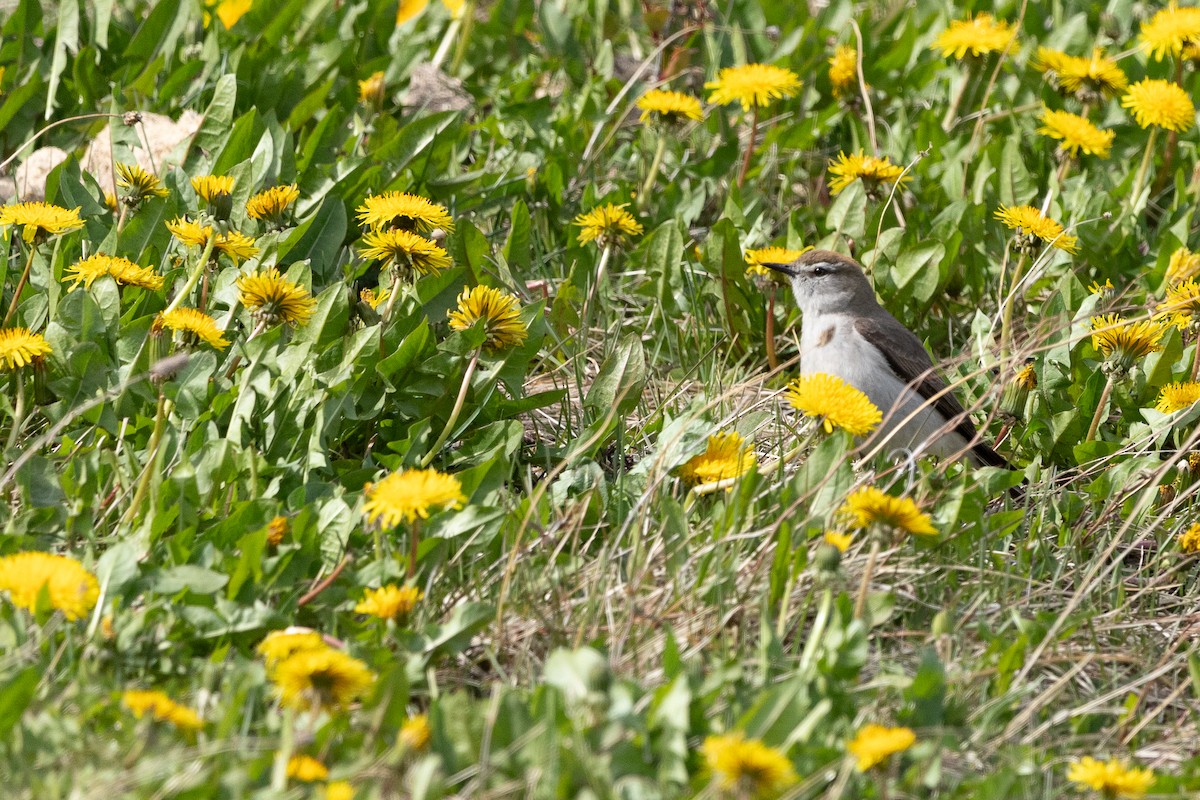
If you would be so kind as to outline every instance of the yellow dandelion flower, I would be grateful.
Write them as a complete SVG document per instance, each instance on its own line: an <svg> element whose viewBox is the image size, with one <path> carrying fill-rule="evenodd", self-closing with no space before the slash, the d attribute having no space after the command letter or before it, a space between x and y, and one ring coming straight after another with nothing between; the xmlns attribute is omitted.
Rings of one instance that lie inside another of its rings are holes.
<svg viewBox="0 0 1200 800"><path fill-rule="evenodd" d="M624 238L641 235L644 229L626 209L627 204L616 205L608 204L593 209L576 217L573 223L581 228L578 240L581 245L595 240L599 246L603 247L623 241Z"/></svg>
<svg viewBox="0 0 1200 800"><path fill-rule="evenodd" d="M905 532L914 535L937 535L938 531L933 526L929 516L921 511L910 498L892 496L875 487L867 486L857 490L848 497L838 514L845 519L847 526L853 529L865 529L874 526L880 526Z"/></svg>
<svg viewBox="0 0 1200 800"><path fill-rule="evenodd" d="M1033 64L1034 68L1045 74L1049 82L1068 95L1073 95L1082 101L1091 102L1107 97L1116 97L1128 88L1128 78L1115 60L1106 56L1102 48L1095 48L1090 57L1079 57L1042 47L1038 51Z"/></svg>
<svg viewBox="0 0 1200 800"><path fill-rule="evenodd" d="M688 485L704 485L741 477L754 468L757 463L757 457L752 447L736 432L720 432L709 437L706 451L690 459L677 470L679 477Z"/></svg>
<svg viewBox="0 0 1200 800"><path fill-rule="evenodd" d="M298 709L319 708L332 711L342 709L370 688L374 680L374 675L363 662L339 651L327 647L322 649L301 650L276 663L270 674L282 705Z"/></svg>
<svg viewBox="0 0 1200 800"><path fill-rule="evenodd" d="M454 228L453 220L445 207L418 195L392 191L368 197L356 210L360 224L373 230L387 227L424 233L429 233L436 229L451 233Z"/></svg>
<svg viewBox="0 0 1200 800"><path fill-rule="evenodd" d="M432 512L444 509L460 509L467 499L457 478L431 469L407 469L391 473L377 483L368 483L364 488L365 500L363 511L369 524L378 524L385 529L393 528L403 521L411 522L428 518Z"/></svg>
<svg viewBox="0 0 1200 800"><path fill-rule="evenodd" d="M263 657L267 667L271 669L278 663L300 652L328 649L328 646L318 632L303 628L291 628L270 632L256 648L256 652Z"/></svg>
<svg viewBox="0 0 1200 800"><path fill-rule="evenodd" d="M186 245L204 247L212 233L212 226L202 226L199 222L192 221L185 217L181 217L164 224L175 238Z"/></svg>
<svg viewBox="0 0 1200 800"><path fill-rule="evenodd" d="M360 293L360 300L370 306L372 310L378 310L379 306L385 303L391 295L391 290L387 288L383 288L378 291L373 290L369 288L364 288Z"/></svg>
<svg viewBox="0 0 1200 800"><path fill-rule="evenodd" d="M1161 340L1165 332L1162 322L1155 320L1125 320L1116 315L1093 316L1091 322L1093 347L1103 355L1110 369L1118 373L1127 372L1138 359L1162 349Z"/></svg>
<svg viewBox="0 0 1200 800"><path fill-rule="evenodd" d="M1142 23L1139 38L1155 60L1159 61L1168 55L1181 56L1186 48L1200 42L1200 8L1191 7L1179 8L1173 1L1168 7L1158 11L1148 20Z"/></svg>
<svg viewBox="0 0 1200 800"><path fill-rule="evenodd" d="M838 45L828 61L829 66L828 75L834 97L841 97L857 85L857 48L845 45Z"/></svg>
<svg viewBox="0 0 1200 800"><path fill-rule="evenodd" d="M306 289L288 280L274 267L239 276L236 282L239 293L239 300L252 314L273 324L279 322L295 325L305 324L314 313L316 301Z"/></svg>
<svg viewBox="0 0 1200 800"><path fill-rule="evenodd" d="M483 347L490 352L495 352L511 347L517 347L525 342L529 331L519 315L520 308L518 300L515 296L490 287L478 286L467 288L459 295L456 309L448 312L450 329L464 331L472 328L482 320L486 336Z"/></svg>
<svg viewBox="0 0 1200 800"><path fill-rule="evenodd" d="M453 19L461 19L465 12L466 4L465 0L441 0L443 6L450 14Z"/></svg>
<svg viewBox="0 0 1200 800"><path fill-rule="evenodd" d="M1081 153L1108 159L1116 131L1099 129L1085 117L1067 112L1044 108L1042 115L1043 124L1037 132L1060 141L1059 149L1076 157Z"/></svg>
<svg viewBox="0 0 1200 800"><path fill-rule="evenodd" d="M428 745L431 738L431 731L427 715L421 714L406 719L402 724L399 735L399 742L407 751L423 751Z"/></svg>
<svg viewBox="0 0 1200 800"><path fill-rule="evenodd" d="M437 244L415 233L401 229L382 229L366 233L363 239L365 246L359 249L360 255L367 259L383 261L385 265L395 265L406 272L410 270L420 275L434 275L451 266L451 260L447 252Z"/></svg>
<svg viewBox="0 0 1200 800"><path fill-rule="evenodd" d="M269 221L276 224L280 223L288 209L299 197L299 190L296 184L271 187L250 197L246 204L247 215L252 219Z"/></svg>
<svg viewBox="0 0 1200 800"><path fill-rule="evenodd" d="M1157 305L1158 318L1183 330L1191 326L1200 310L1200 285L1194 277L1186 280L1172 284L1168 284L1165 301Z"/></svg>
<svg viewBox="0 0 1200 800"><path fill-rule="evenodd" d="M666 123L681 123L685 120L703 121L704 115L700 99L680 92L657 89L653 89L642 95L635 105L641 110L640 121L645 123L654 118Z"/></svg>
<svg viewBox="0 0 1200 800"><path fill-rule="evenodd" d="M161 691L153 690L131 690L123 691L122 702L136 718L141 719L148 716L152 719L167 722L184 731L195 731L205 727L202 718L192 709L178 704Z"/></svg>
<svg viewBox="0 0 1200 800"><path fill-rule="evenodd" d="M1154 126L1180 132L1190 129L1194 125L1196 112L1192 99L1182 87L1170 81L1155 79L1145 79L1131 86L1121 101L1122 107L1129 109L1137 124L1143 128Z"/></svg>
<svg viewBox="0 0 1200 800"><path fill-rule="evenodd" d="M1144 796L1156 780L1154 773L1148 769L1130 767L1124 762L1116 758L1103 762L1086 756L1070 764L1067 777L1071 782L1098 792L1109 798L1139 798Z"/></svg>
<svg viewBox="0 0 1200 800"><path fill-rule="evenodd" d="M105 206L111 211L116 211L118 206L118 201L117 197L114 193L105 191L103 201Z"/></svg>
<svg viewBox="0 0 1200 800"><path fill-rule="evenodd" d="M227 347L230 343L223 335L223 331L218 325L214 318L196 309L181 307L164 312L158 315L156 322L158 326L182 333L189 334L219 350Z"/></svg>
<svg viewBox="0 0 1200 800"><path fill-rule="evenodd" d="M14 606L33 612L37 610L39 597L45 592L50 608L62 612L66 619L73 621L85 616L92 610L99 596L99 586L95 576L74 559L67 556L36 552L22 552L0 558L0 592L7 592Z"/></svg>
<svg viewBox="0 0 1200 800"><path fill-rule="evenodd" d="M789 263L813 248L809 246L798 249L792 249L774 246L764 248L754 249L747 249L744 254L747 275L768 278L782 282L786 282L787 278L780 272L762 267L762 263Z"/></svg>
<svg viewBox="0 0 1200 800"><path fill-rule="evenodd" d="M1168 283L1176 283L1194 277L1200 276L1200 253L1194 253L1184 246L1175 250L1171 255L1165 277Z"/></svg>
<svg viewBox="0 0 1200 800"><path fill-rule="evenodd" d="M28 365L52 353L52 349L41 334L31 333L27 328L14 328L0 329L0 370L11 371Z"/></svg>
<svg viewBox="0 0 1200 800"><path fill-rule="evenodd" d="M853 541L853 536L850 534L829 530L824 532L823 537L823 541L827 544L837 549L839 553L845 553Z"/></svg>
<svg viewBox="0 0 1200 800"><path fill-rule="evenodd" d="M72 289L82 282L86 288L90 288L94 281L103 276L110 276L117 284L135 286L153 291L163 288L164 279L149 267L142 267L126 258L97 254L80 261L64 270L63 281L73 280Z"/></svg>
<svg viewBox="0 0 1200 800"><path fill-rule="evenodd" d="M235 179L230 176L219 176L206 175L191 178L191 186L206 203L214 203L230 196L234 187Z"/></svg>
<svg viewBox="0 0 1200 800"><path fill-rule="evenodd" d="M214 243L214 249L227 255L236 263L253 257L258 254L259 250L255 245L255 239L235 231L230 231L224 234L218 234Z"/></svg>
<svg viewBox="0 0 1200 800"><path fill-rule="evenodd" d="M1106 296L1110 296L1115 293L1115 288L1110 279L1106 279L1105 284L1100 284L1098 280L1092 282L1088 287L1088 291L1092 294L1098 294Z"/></svg>
<svg viewBox="0 0 1200 800"><path fill-rule="evenodd" d="M400 587L392 584L377 589L369 589L365 592L364 597L355 607L355 613L364 614L387 620L407 616L423 597L423 593L415 587L409 586Z"/></svg>
<svg viewBox="0 0 1200 800"><path fill-rule="evenodd" d="M314 782L327 780L329 773L327 767L320 761L310 756L299 754L291 757L287 763L286 772L287 776L302 782Z"/></svg>
<svg viewBox="0 0 1200 800"><path fill-rule="evenodd" d="M830 162L829 171L831 178L829 185L831 195L837 195L857 179L863 182L869 196L876 197L880 186L893 184L898 181L907 182L910 178L904 174L904 167L892 164L887 157L880 158L866 155L861 151L848 157L844 152L839 153L838 159Z"/></svg>
<svg viewBox="0 0 1200 800"><path fill-rule="evenodd" d="M268 523L267 530L267 542L273 546L277 546L281 544L288 533L290 529L290 523L288 517L280 515L275 517Z"/></svg>
<svg viewBox="0 0 1200 800"><path fill-rule="evenodd" d="M324 800L354 800L354 790L352 784L347 781L332 781L326 784L324 795Z"/></svg>
<svg viewBox="0 0 1200 800"><path fill-rule="evenodd" d="M995 213L995 218L1002 222L1009 228L1017 232L1016 243L1019 249L1034 249L1046 245L1074 254L1078 249L1078 239L1073 235L1065 233L1062 224L1042 214L1038 209L1031 206L1018 206L1008 207L1001 205Z"/></svg>
<svg viewBox="0 0 1200 800"><path fill-rule="evenodd" d="M797 782L798 778L792 764L783 752L756 739L747 739L740 731L718 736L708 736L701 747L707 769L720 790L738 797L766 799L774 797Z"/></svg>
<svg viewBox="0 0 1200 800"><path fill-rule="evenodd" d="M386 96L386 84L383 71L377 71L363 80L358 81L359 93L359 100L362 104L375 109L381 108Z"/></svg>
<svg viewBox="0 0 1200 800"><path fill-rule="evenodd" d="M1178 382L1168 384L1162 387L1154 409L1164 414L1169 414L1188 409L1200 400L1200 382Z"/></svg>
<svg viewBox="0 0 1200 800"><path fill-rule="evenodd" d="M240 18L250 11L253 0L223 0L215 4L215 14L226 30L232 28ZM209 25L210 19L209 14L205 11L205 27ZM212 1L207 3L209 6L213 5Z"/></svg>
<svg viewBox="0 0 1200 800"><path fill-rule="evenodd" d="M139 166L117 163L115 166L117 174L117 185L126 190L126 202L132 206L138 205L145 199L150 197L167 198L170 193L162 184L158 177Z"/></svg>
<svg viewBox="0 0 1200 800"><path fill-rule="evenodd" d="M820 373L809 373L795 379L788 385L785 396L791 406L805 415L820 420L826 433L832 433L835 428L840 428L855 436L865 436L875 429L882 420L882 413L863 392L836 376Z"/></svg>
<svg viewBox="0 0 1200 800"><path fill-rule="evenodd" d="M399 0L396 19L396 25L399 26L415 18L421 14L428 5L428 0Z"/></svg>
<svg viewBox="0 0 1200 800"><path fill-rule="evenodd" d="M29 202L3 206L0 210L0 228L14 225L22 227L22 237L27 244L42 240L48 236L60 235L83 227L84 222L79 216L79 207L69 209L43 202Z"/></svg>
<svg viewBox="0 0 1200 800"><path fill-rule="evenodd" d="M858 730L854 739L846 745L848 752L856 758L856 765L859 772L864 772L881 763L892 755L909 749L916 741L915 733L911 729L904 727L891 728L874 724L867 724Z"/></svg>
<svg viewBox="0 0 1200 800"><path fill-rule="evenodd" d="M1193 523L1186 531L1179 536L1178 543L1180 550L1186 554L1200 554L1200 523Z"/></svg>
<svg viewBox="0 0 1200 800"><path fill-rule="evenodd" d="M1037 376L1033 363L1027 363L1018 370L1014 378L1014 382L1021 388L1030 391L1037 387Z"/></svg>
<svg viewBox="0 0 1200 800"><path fill-rule="evenodd" d="M795 95L802 85L798 75L789 69L766 64L752 63L740 66L724 68L719 71L716 80L705 83L704 88L710 91L708 102L715 105L723 105L735 102L740 102L745 112L754 107L765 107L775 100L789 98Z"/></svg>
<svg viewBox="0 0 1200 800"><path fill-rule="evenodd" d="M948 27L935 40L932 49L940 50L943 57L952 57L958 60L966 58L968 53L976 58L994 52L1002 52L1007 50L1016 38L1016 29L1008 23L995 20L991 14L981 13L973 18L951 21Z"/></svg>
<svg viewBox="0 0 1200 800"><path fill-rule="evenodd" d="M236 262L251 258L259 252L254 239L234 230L223 234L217 234L214 243L214 250L224 253ZM213 235L213 228L182 217L165 223L172 235L183 244L202 248L207 245L209 237Z"/></svg>

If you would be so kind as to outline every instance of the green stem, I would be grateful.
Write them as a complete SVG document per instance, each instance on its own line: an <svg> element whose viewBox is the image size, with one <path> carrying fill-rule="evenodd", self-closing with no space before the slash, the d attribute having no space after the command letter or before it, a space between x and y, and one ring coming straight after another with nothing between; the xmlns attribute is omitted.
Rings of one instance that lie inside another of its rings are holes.
<svg viewBox="0 0 1200 800"><path fill-rule="evenodd" d="M413 521L410 537L410 551L406 571L407 580L411 583L415 576L418 556L418 550L420 538L420 529L421 523L419 518Z"/></svg>
<svg viewBox="0 0 1200 800"><path fill-rule="evenodd" d="M7 311L0 326L0 327L7 328L16 311L21 294L28 281L30 275L32 262L37 249L35 245L29 249L25 262L24 268Z"/></svg>
<svg viewBox="0 0 1200 800"><path fill-rule="evenodd" d="M1130 192L1127 196L1127 212L1135 212L1135 204L1144 184L1146 174L1153 157L1153 149L1156 142L1158 131L1158 127L1151 127L1145 150Z"/></svg>
<svg viewBox="0 0 1200 800"><path fill-rule="evenodd" d="M658 140L653 158L645 181L642 186L639 196L639 207L645 208L649 200L650 195L654 188L665 150L666 138L661 131L658 134Z"/></svg>
<svg viewBox="0 0 1200 800"><path fill-rule="evenodd" d="M214 248L215 240L217 235L214 229L209 235L201 255L183 288L175 297L163 313L167 313L177 309L195 287L205 270Z"/></svg>
<svg viewBox="0 0 1200 800"><path fill-rule="evenodd" d="M1012 279L1008 289L1003 298L1000 352L1000 362L1003 369L1007 363L1010 355L1012 334L1012 326L1013 308L1019 288L1027 258L1026 254L1022 253L1013 272Z"/></svg>
<svg viewBox="0 0 1200 800"><path fill-rule="evenodd" d="M439 69L441 65L450 52L456 35L462 24L461 18L453 18L450 23L431 62L431 66L435 69Z"/></svg>
<svg viewBox="0 0 1200 800"><path fill-rule="evenodd" d="M155 471L156 458L165 427L166 416L169 412L170 402L166 397L164 392L160 388L154 425L145 463L139 477L135 492L129 508L122 519L122 523L132 523L136 518L141 506L148 494L151 481Z"/></svg>
<svg viewBox="0 0 1200 800"><path fill-rule="evenodd" d="M379 346L380 358L386 356L385 349L385 331L400 292L400 271L401 265L394 263L391 265L392 277L389 296L380 319Z"/></svg>
<svg viewBox="0 0 1200 800"><path fill-rule="evenodd" d="M451 434L464 405L471 379L479 361L482 348L478 348L474 352L468 365L454 405L442 433L432 446L420 463L420 468L427 468L434 459Z"/></svg>
<svg viewBox="0 0 1200 800"><path fill-rule="evenodd" d="M868 559L860 584L854 608L854 619L861 620L864 612L870 583L881 546L877 532L872 538L871 548L869 552Z"/></svg>
<svg viewBox="0 0 1200 800"><path fill-rule="evenodd" d="M751 129L749 138L737 180L737 186L741 188L748 172L751 159L756 143L759 120L759 108L757 104L753 107Z"/></svg>
<svg viewBox="0 0 1200 800"><path fill-rule="evenodd" d="M592 302L606 276L607 267L611 256L613 246L609 243L604 245L594 281L585 300L581 316L580 332L585 349L590 330Z"/></svg>
<svg viewBox="0 0 1200 800"><path fill-rule="evenodd" d="M1103 390L1086 436L1085 441L1094 441L1106 406L1109 400L1115 384L1115 377L1111 372L1107 378L1105 386Z"/></svg>
<svg viewBox="0 0 1200 800"><path fill-rule="evenodd" d="M465 58L467 46L474 28L474 0L467 0L463 8L461 17L462 23L462 30L451 66L450 74L457 74Z"/></svg>
<svg viewBox="0 0 1200 800"><path fill-rule="evenodd" d="M243 373L237 397L235 401L229 426L225 438L237 444L242 445L241 434L243 414L242 407L247 397L253 397L254 393L250 389L250 381L267 348L263 347L255 355Z"/></svg>
<svg viewBox="0 0 1200 800"><path fill-rule="evenodd" d="M972 82L972 76L973 70L968 67L966 75L945 114L941 123L942 131L949 132L956 122L958 111L969 87Z"/></svg>
<svg viewBox="0 0 1200 800"><path fill-rule="evenodd" d="M280 743L275 756L272 769L271 788L277 791L282 791L286 789L287 781L287 765L291 758L294 747L294 732L295 710L287 706L284 710L280 735Z"/></svg>
<svg viewBox="0 0 1200 800"><path fill-rule="evenodd" d="M17 443L20 431L23 425L26 407L25 382L25 368L15 370L14 380L16 385L16 394L12 424L6 446L6 452L13 451Z"/></svg>

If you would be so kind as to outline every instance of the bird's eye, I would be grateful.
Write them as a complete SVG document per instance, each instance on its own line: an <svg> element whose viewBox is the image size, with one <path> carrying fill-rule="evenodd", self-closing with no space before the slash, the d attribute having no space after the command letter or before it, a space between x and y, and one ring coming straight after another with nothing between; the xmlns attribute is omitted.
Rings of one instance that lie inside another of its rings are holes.
<svg viewBox="0 0 1200 800"><path fill-rule="evenodd" d="M811 273L813 276L818 277L824 276L830 274L832 270L828 267L823 265L819 265L812 268Z"/></svg>

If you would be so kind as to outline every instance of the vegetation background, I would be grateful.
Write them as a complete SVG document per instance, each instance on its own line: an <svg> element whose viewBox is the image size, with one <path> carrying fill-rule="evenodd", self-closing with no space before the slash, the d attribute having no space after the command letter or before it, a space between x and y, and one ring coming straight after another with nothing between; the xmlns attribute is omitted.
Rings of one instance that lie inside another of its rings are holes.
<svg viewBox="0 0 1200 800"><path fill-rule="evenodd" d="M0 14L0 156L9 172L52 145L45 183L13 175L0 258L5 323L50 348L25 366L14 361L32 339L3 343L5 467L0 473L0 764L5 796L34 798L925 797L1200 796L1196 497L1195 296L1175 297L1173 326L1150 318L1200 263L1189 250L1199 179L1194 108L1200 22L1183 10L1133 2L878 3L545 1L245 0L178 2L18 0ZM985 432L1021 474L867 454L853 436L797 414L780 393L796 374L800 320L787 290L746 268L748 249L836 248L864 263L885 306L917 331ZM418 231L435 267L394 242L372 255L368 198L408 192L443 207L453 221ZM915 537L878 516L846 540L846 496L866 485L911 502L937 532ZM754 102L712 103L724 68L756 63L792 70L799 83ZM1086 60L1103 47L1126 82L1099 73L1072 91L1040 47ZM1113 136L1090 150L1045 133L1048 110L1074 112ZM655 87L695 96L702 119L640 112L638 100ZM37 199L78 214L81 225L21 224L15 204ZM998 220L997 210L1028 206L1067 227L1061 235ZM914 733L863 762L861 732L873 723ZM213 319L174 335L160 314L186 299ZM463 325L448 317L473 286L501 289L499 311L476 298ZM262 218L246 207L259 191L295 185L296 195ZM1095 314L1148 324L1124 337L1091 336ZM143 163L151 193L114 184L114 165ZM944 46L954 23L987 15L960 53ZM457 484L381 483L428 466ZM147 161L149 127L162 122L178 138ZM1125 104L1143 79L1177 87ZM151 273L124 273L93 255L125 258ZM71 562L13 561L28 552L68 556ZM1087 759L1120 759L1107 774ZM1186 399L1163 406L1169 383Z"/></svg>

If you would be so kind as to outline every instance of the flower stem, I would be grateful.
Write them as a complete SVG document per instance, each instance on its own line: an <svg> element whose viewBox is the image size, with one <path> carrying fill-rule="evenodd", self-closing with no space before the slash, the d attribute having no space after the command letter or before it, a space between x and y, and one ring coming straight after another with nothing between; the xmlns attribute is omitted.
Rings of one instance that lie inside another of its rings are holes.
<svg viewBox="0 0 1200 800"><path fill-rule="evenodd" d="M741 188L748 172L751 159L756 143L759 120L759 106L755 104L752 114L752 120L750 134L737 180L737 186Z"/></svg>
<svg viewBox="0 0 1200 800"><path fill-rule="evenodd" d="M431 66L435 69L440 69L440 66L449 54L455 38L462 24L461 18L456 18L452 19L447 29L431 62Z"/></svg>
<svg viewBox="0 0 1200 800"><path fill-rule="evenodd" d="M1106 406L1111 396L1115 382L1115 377L1111 372L1108 376L1088 431L1086 436L1085 441L1094 441Z"/></svg>
<svg viewBox="0 0 1200 800"><path fill-rule="evenodd" d="M1027 258L1026 254L1022 253L1018 259L1008 290L1003 297L1000 350L1000 362L1002 369L1008 363L1011 347L1013 307L1020 284Z"/></svg>
<svg viewBox="0 0 1200 800"><path fill-rule="evenodd" d="M280 732L280 743L276 753L272 768L271 786L272 790L281 791L286 790L287 778L287 765L291 758L294 747L294 733L295 711L292 707L285 707Z"/></svg>
<svg viewBox="0 0 1200 800"><path fill-rule="evenodd" d="M639 195L638 204L640 208L646 208L650 195L654 188L665 150L666 137L659 131L655 153L651 162L647 176Z"/></svg>
<svg viewBox="0 0 1200 800"><path fill-rule="evenodd" d="M203 251L182 290L178 292L163 314L177 309L195 287L205 270L209 259L213 251L217 232L212 231L208 237Z"/></svg>
<svg viewBox="0 0 1200 800"><path fill-rule="evenodd" d="M462 22L463 29L456 48L450 71L451 74L457 74L465 58L466 51L474 26L474 8L475 4L473 0L467 0L464 4L461 14L459 18Z"/></svg>
<svg viewBox="0 0 1200 800"><path fill-rule="evenodd" d="M1151 127L1144 153L1129 194L1127 196L1127 211L1132 213L1135 209L1135 204L1141 192L1150 163L1153 157L1153 149L1156 143L1158 127Z"/></svg>
<svg viewBox="0 0 1200 800"><path fill-rule="evenodd" d="M868 558L860 584L854 608L854 619L859 620L863 618L867 596L874 569L881 547L879 536L873 536Z"/></svg>
<svg viewBox="0 0 1200 800"><path fill-rule="evenodd" d="M456 400L446 424L440 436L432 446L420 463L420 468L427 468L434 459L451 434L464 405L471 379L479 361L482 348L477 348L473 354L465 372Z"/></svg>
<svg viewBox="0 0 1200 800"><path fill-rule="evenodd" d="M7 328L16 311L19 300L24 288L26 285L30 276L32 262L36 251L36 246L29 249L25 262L24 268L7 311L0 326L1 327Z"/></svg>
<svg viewBox="0 0 1200 800"><path fill-rule="evenodd" d="M133 498L129 508L123 517L122 522L131 523L135 520L142 504L148 494L152 477L156 471L157 456L165 425L166 417L169 412L170 402L166 397L164 392L160 388L154 425L145 463L140 474Z"/></svg>
<svg viewBox="0 0 1200 800"><path fill-rule="evenodd" d="M16 387L16 393L12 423L5 449L7 453L13 451L17 443L20 431L23 425L26 407L25 380L25 370L22 368L15 371L14 380Z"/></svg>
<svg viewBox="0 0 1200 800"><path fill-rule="evenodd" d="M1200 339L1199 337L1195 343L1195 348L1193 356L1190 379L1192 382L1196 382L1198 375L1200 375Z"/></svg>
<svg viewBox="0 0 1200 800"><path fill-rule="evenodd" d="M777 287L773 281L769 289L765 333L767 357L770 370L775 371L779 366L775 343L775 304Z"/></svg>
<svg viewBox="0 0 1200 800"><path fill-rule="evenodd" d="M420 531L421 523L419 518L413 521L410 537L410 551L408 561L406 568L406 577L410 583L415 577L419 543L420 539Z"/></svg>
<svg viewBox="0 0 1200 800"><path fill-rule="evenodd" d="M941 123L942 131L949 132L954 125L956 121L958 110L972 82L972 70L968 68L968 73L961 84L946 112Z"/></svg>
<svg viewBox="0 0 1200 800"><path fill-rule="evenodd" d="M581 315L580 331L585 347L589 333L591 317L592 302L605 278L608 264L611 256L612 248L611 243L606 243L602 251L595 278L585 300Z"/></svg>
<svg viewBox="0 0 1200 800"><path fill-rule="evenodd" d="M385 356L385 332L387 325L390 320L394 306L399 295L400 283L400 264L393 263L391 267L392 273L391 290L383 312L380 316L379 351L381 358Z"/></svg>

